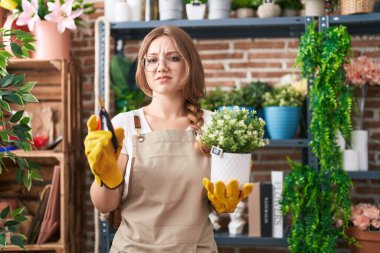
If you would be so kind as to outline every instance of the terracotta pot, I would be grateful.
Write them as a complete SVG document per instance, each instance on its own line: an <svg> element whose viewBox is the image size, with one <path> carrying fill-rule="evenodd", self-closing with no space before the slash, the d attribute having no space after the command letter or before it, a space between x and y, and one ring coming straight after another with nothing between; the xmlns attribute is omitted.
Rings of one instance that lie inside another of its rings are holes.
<svg viewBox="0 0 380 253"><path fill-rule="evenodd" d="M63 59L70 60L70 47L71 41L70 34L70 30L66 29L62 34L58 32L57 25L58 24L43 20L35 23L33 35L34 33L36 41L36 49L32 57L32 58L40 60L46 60Z"/></svg>
<svg viewBox="0 0 380 253"><path fill-rule="evenodd" d="M372 231L363 231L353 227L349 227L346 234L352 237L356 238L356 240L360 243L362 247L361 248L357 247L354 245L350 245L350 252L353 253L377 253L379 252L380 244L380 232Z"/></svg>

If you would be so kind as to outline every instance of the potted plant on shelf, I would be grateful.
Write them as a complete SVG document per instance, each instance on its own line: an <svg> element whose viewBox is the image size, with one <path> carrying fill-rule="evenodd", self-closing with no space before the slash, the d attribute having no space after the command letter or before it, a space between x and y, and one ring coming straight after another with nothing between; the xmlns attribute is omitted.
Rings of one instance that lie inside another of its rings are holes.
<svg viewBox="0 0 380 253"><path fill-rule="evenodd" d="M81 16L95 12L95 10L92 3L87 3L83 0L72 0L48 2L33 0L16 0L17 6L13 11L14 15L7 17L15 20L18 26L28 26L28 29L34 34L36 41L36 49L33 58L41 60L62 59L70 59L70 32L65 29L73 30L77 29L77 25L87 25L81 17Z"/></svg>
<svg viewBox="0 0 380 253"><path fill-rule="evenodd" d="M208 4L209 4L208 8L209 8L208 18L211 19L224 19L229 18L229 16L231 5L231 0L208 0Z"/></svg>
<svg viewBox="0 0 380 253"><path fill-rule="evenodd" d="M352 132L353 146L353 150L357 151L359 163L359 170L368 171L368 131L363 128L365 108L365 103L369 84L370 85L380 85L380 66L375 64L373 61L366 56L361 56L356 59L351 59L350 63L345 65L346 77L347 82L352 85L356 88L358 111L359 116L355 118L354 131Z"/></svg>
<svg viewBox="0 0 380 253"><path fill-rule="evenodd" d="M186 13L189 20L197 20L204 19L204 17L206 10L206 6L207 0L186 0Z"/></svg>
<svg viewBox="0 0 380 253"><path fill-rule="evenodd" d="M281 7L277 4L276 4L274 0L263 0L261 5L258 7L257 12L258 17L263 18L273 17L277 17L280 16L281 12Z"/></svg>
<svg viewBox="0 0 380 253"><path fill-rule="evenodd" d="M293 87L289 85L285 86L274 87L272 91L264 93L263 111L264 109L264 118L267 123L267 128L270 139L290 139L295 137L299 125L301 116L302 106L304 103L305 95Z"/></svg>
<svg viewBox="0 0 380 253"><path fill-rule="evenodd" d="M320 16L324 15L325 7L325 1L323 0L305 0L305 16Z"/></svg>
<svg viewBox="0 0 380 253"><path fill-rule="evenodd" d="M351 40L346 28L341 26L327 28L320 32L315 31L315 24L310 24L307 29L306 33L301 37L299 50L296 61L301 70L302 78L313 78L314 83L308 94L309 102L309 109L312 113L311 122L309 129L311 136L309 144L318 161L318 167L305 166L291 162L291 171L285 178L281 204L283 213L292 215L292 225L288 241L290 252L334 252L339 238L345 239L354 242L343 232L348 226L351 205L350 192L353 183L347 172L342 169L342 153L336 141L337 132L340 131L348 144L349 143L352 129L351 122L352 96L350 86L344 85L345 77L344 64L348 62L348 57L351 46ZM335 221L341 219L342 227L335 226Z"/></svg>
<svg viewBox="0 0 380 253"><path fill-rule="evenodd" d="M244 18L251 17L255 16L255 11L262 2L261 0L233 0L231 3L231 8L232 10L236 10L236 17L239 18Z"/></svg>
<svg viewBox="0 0 380 253"><path fill-rule="evenodd" d="M160 20L175 20L182 19L183 4L182 0L158 0L159 6L159 16Z"/></svg>
<svg viewBox="0 0 380 253"><path fill-rule="evenodd" d="M264 134L264 129L265 123L263 119L256 117L251 117L250 114L255 114L255 110L251 113L247 110L236 107L232 110L224 108L220 111L213 113L211 123L206 126L202 127L200 132L197 136L197 142L211 150L211 182L223 181L226 185L233 179L237 179L241 187L244 184L249 182L251 154L254 150L267 144L267 140L263 138Z"/></svg>
<svg viewBox="0 0 380 253"><path fill-rule="evenodd" d="M282 10L282 16L299 16L300 9L301 11L303 7L303 6L300 0L277 0L276 3L279 4Z"/></svg>
<svg viewBox="0 0 380 253"><path fill-rule="evenodd" d="M380 211L379 207L372 204L361 203L356 205L351 208L350 225L347 230L347 234L352 237L356 239L358 243L350 245L350 253L358 253L375 252L379 250L380 244Z"/></svg>
<svg viewBox="0 0 380 253"><path fill-rule="evenodd" d="M15 57L20 58L29 57L29 51L34 49L33 43L35 39L28 33L17 30L9 30L4 28L0 28L0 90L1 94L0 101L0 126L0 137L1 151L0 164L0 174L4 172L4 159L8 159L17 165L16 179L19 184L23 183L29 191L33 180L42 180L37 164L29 162L25 157L18 157L11 150L18 148L27 151L31 151L33 146L33 142L31 134L31 129L29 125L30 118L24 115L24 109L18 108L16 112L11 112L16 110L15 104L24 108L27 103L39 101L29 92L35 87L35 82L25 82L25 76L10 74L7 71L7 65L10 58ZM24 235L19 233L17 229L22 222L27 220L24 214L24 208L19 208L12 210L9 206L0 209L0 249L10 243L24 248L27 239ZM10 43L11 52L4 51L4 42ZM15 36L15 42L10 39Z"/></svg>
<svg viewBox="0 0 380 253"><path fill-rule="evenodd" d="M212 110L210 111L215 111L217 110L226 104L226 101L228 101L227 95L228 93L224 91L219 87L215 88L217 89L207 91L205 97L200 100L200 104L203 109Z"/></svg>

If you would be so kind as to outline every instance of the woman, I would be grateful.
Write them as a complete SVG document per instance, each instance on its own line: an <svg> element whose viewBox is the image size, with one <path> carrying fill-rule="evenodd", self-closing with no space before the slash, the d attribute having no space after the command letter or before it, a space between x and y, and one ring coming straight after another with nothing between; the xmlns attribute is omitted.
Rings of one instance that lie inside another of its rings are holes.
<svg viewBox="0 0 380 253"><path fill-rule="evenodd" d="M122 222L115 236L111 250L112 253L125 252L186 252L208 253L218 251L214 240L212 226L208 218L209 211L206 193L202 186L202 178L210 178L210 162L206 149L195 143L195 133L210 120L211 112L201 110L197 100L205 95L204 73L199 55L190 37L178 27L159 27L150 32L143 41L139 52L136 79L139 86L153 100L148 106L118 115L112 120L119 144L118 153L113 151L110 131L96 131L96 120L94 115L88 121L89 133L85 140L86 154L96 179L91 187L91 197L95 207L103 214L116 209L121 203L122 211ZM219 184L221 188L215 187L215 191L222 192L222 196L215 194L213 185L206 179L205 184L209 198L217 211L221 212L232 209L227 205L235 205L253 189L249 184L239 199L226 199L224 183Z"/></svg>

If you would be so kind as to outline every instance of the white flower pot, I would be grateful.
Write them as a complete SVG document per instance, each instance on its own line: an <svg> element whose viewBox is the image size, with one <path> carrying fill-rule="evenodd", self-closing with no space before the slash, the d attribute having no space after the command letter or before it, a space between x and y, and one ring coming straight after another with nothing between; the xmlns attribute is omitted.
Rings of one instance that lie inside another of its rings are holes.
<svg viewBox="0 0 380 253"><path fill-rule="evenodd" d="M236 17L239 18L247 18L252 17L256 14L255 13L254 9L250 8L238 8L236 11Z"/></svg>
<svg viewBox="0 0 380 253"><path fill-rule="evenodd" d="M186 4L186 13L189 20L199 20L204 19L205 12L206 10L206 5L204 4L195 5L191 4Z"/></svg>
<svg viewBox="0 0 380 253"><path fill-rule="evenodd" d="M160 20L171 20L182 19L182 13L183 7L182 0L159 0L159 12Z"/></svg>
<svg viewBox="0 0 380 253"><path fill-rule="evenodd" d="M368 171L368 131L364 130L355 130L353 131L352 132L352 148L356 151L358 155L359 165L359 170L364 171Z"/></svg>
<svg viewBox="0 0 380 253"><path fill-rule="evenodd" d="M231 3L230 0L210 0L208 1L209 7L209 11L208 18L211 19L222 19L229 18L230 7Z"/></svg>
<svg viewBox="0 0 380 253"><path fill-rule="evenodd" d="M305 16L320 16L324 15L324 10L325 4L324 0L306 0L305 3Z"/></svg>
<svg viewBox="0 0 380 253"><path fill-rule="evenodd" d="M223 153L221 157L213 155L211 157L211 182L215 183L217 181L223 181L226 185L233 179L237 179L239 183L240 190L244 184L249 182L250 174L250 169L251 153L246 154L232 153Z"/></svg>

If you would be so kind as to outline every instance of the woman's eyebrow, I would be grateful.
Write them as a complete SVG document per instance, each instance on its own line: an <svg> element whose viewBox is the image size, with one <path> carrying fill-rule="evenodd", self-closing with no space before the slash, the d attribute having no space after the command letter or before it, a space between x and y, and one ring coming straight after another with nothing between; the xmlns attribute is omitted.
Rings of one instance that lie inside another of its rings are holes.
<svg viewBox="0 0 380 253"><path fill-rule="evenodd" d="M165 54L165 55L174 54L179 54L178 51L170 51ZM147 56L150 55L156 56L160 54L159 53L155 53L154 52L150 53L147 53Z"/></svg>

